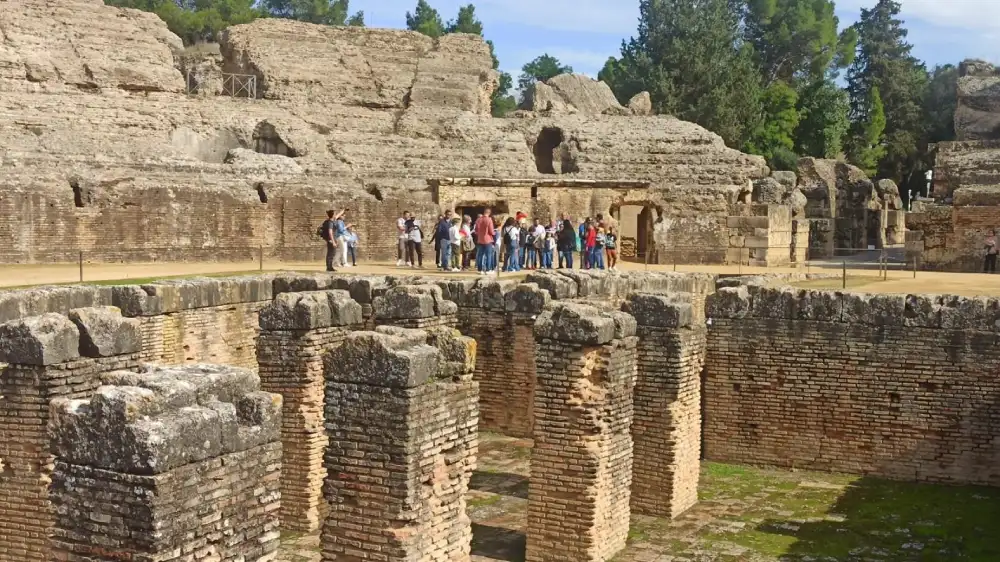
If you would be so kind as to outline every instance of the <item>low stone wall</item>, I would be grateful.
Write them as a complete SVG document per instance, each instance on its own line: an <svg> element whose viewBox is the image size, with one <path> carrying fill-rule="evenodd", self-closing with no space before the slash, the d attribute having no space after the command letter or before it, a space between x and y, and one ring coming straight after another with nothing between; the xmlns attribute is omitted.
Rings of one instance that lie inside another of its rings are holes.
<svg viewBox="0 0 1000 562"><path fill-rule="evenodd" d="M193 559L227 562L272 560L279 545L278 515L281 448L279 437L282 397L258 391L257 377L250 371L231 367L206 365L150 368L140 374L126 372L110 373L103 378L106 385L86 400L57 399L53 403L52 438L56 460L50 492L56 515L51 560L90 560L96 562Z"/></svg>
<svg viewBox="0 0 1000 562"><path fill-rule="evenodd" d="M767 288L752 286L722 288L708 299L707 312L711 320L703 388L705 399L704 456L709 460L856 473L919 481L1000 485L1000 443L1000 419L995 415L1000 405L1000 347L1000 300L933 296L873 295Z"/></svg>
<svg viewBox="0 0 1000 562"><path fill-rule="evenodd" d="M0 562L48 561L54 559L48 539L55 516L48 498L48 485L52 478L52 451L47 427L50 420L50 401L57 399L74 399L87 397L102 384L102 375L114 371L137 368L141 342L140 321L122 318L116 309L87 308L71 310L69 317L52 313L0 325L0 362L9 363L0 369L0 505Z"/></svg>

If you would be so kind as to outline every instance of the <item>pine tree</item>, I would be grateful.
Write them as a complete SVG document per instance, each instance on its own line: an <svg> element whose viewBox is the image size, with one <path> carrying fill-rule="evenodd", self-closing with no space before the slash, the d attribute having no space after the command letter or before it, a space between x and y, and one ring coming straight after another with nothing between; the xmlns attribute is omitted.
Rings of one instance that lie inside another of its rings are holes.
<svg viewBox="0 0 1000 562"><path fill-rule="evenodd" d="M795 151L802 156L835 159L840 157L844 138L850 126L849 116L850 106L847 93L835 84L832 79L826 78L812 81L801 89L797 108L801 117L794 136L796 140Z"/></svg>
<svg viewBox="0 0 1000 562"><path fill-rule="evenodd" d="M871 89L863 109L859 107L854 109L860 114L863 110L864 118L857 118L852 127L853 133L849 139L847 156L850 161L870 175L877 174L879 164L886 155L886 148L883 143L883 133L886 127L886 116L879 88L876 86Z"/></svg>
<svg viewBox="0 0 1000 562"><path fill-rule="evenodd" d="M418 0L417 5L413 13L406 12L406 21L407 29L418 32L433 38L437 38L445 34L445 26L438 11L430 6L426 0Z"/></svg>
<svg viewBox="0 0 1000 562"><path fill-rule="evenodd" d="M518 79L518 90L523 91L536 82L543 82L561 74L572 73L573 71L572 67L561 63L557 58L546 53L525 64L522 68L522 73Z"/></svg>

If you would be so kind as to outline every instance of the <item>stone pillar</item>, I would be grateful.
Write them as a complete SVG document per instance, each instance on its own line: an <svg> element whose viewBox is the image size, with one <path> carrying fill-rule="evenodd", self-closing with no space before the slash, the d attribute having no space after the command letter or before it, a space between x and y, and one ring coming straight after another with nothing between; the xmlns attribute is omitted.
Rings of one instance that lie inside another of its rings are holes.
<svg viewBox="0 0 1000 562"><path fill-rule="evenodd" d="M52 471L50 439L46 429L50 418L49 402L55 398L82 398L94 392L101 385L101 375L111 371L137 368L141 343L139 320L122 318L117 308L74 309L66 316L52 313L20 320L0 325L0 363L9 363L0 370L0 520L0 562L22 562L30 560L53 560L48 537L55 518L47 494Z"/></svg>
<svg viewBox="0 0 1000 562"><path fill-rule="evenodd" d="M279 545L278 515L279 501L281 397L258 391L258 378L252 372L234 367L204 365L176 367L151 367L141 374L122 372L105 375L107 384L88 400L58 399L52 403L53 416L50 428L56 460L50 493L56 514L51 560L85 560L95 562L118 562L124 560L166 560L271 561Z"/></svg>
<svg viewBox="0 0 1000 562"><path fill-rule="evenodd" d="M634 396L634 419L632 430L634 453L631 501L632 512L657 517L675 518L696 503L700 465L701 409L700 377L705 358L707 330L704 323L695 321L689 296L678 294L665 295L639 294L633 296L624 307L636 318L638 338L638 373Z"/></svg>
<svg viewBox="0 0 1000 562"><path fill-rule="evenodd" d="M506 359L502 367L480 378L482 416L492 422L483 427L514 437L531 438L533 434L534 416L534 399L536 380L534 325L537 317L550 302L549 293L536 285L527 283L519 285L505 296L506 326L507 342L494 342L504 346Z"/></svg>
<svg viewBox="0 0 1000 562"><path fill-rule="evenodd" d="M636 326L633 317L619 311L601 311L588 305L561 303L539 316L535 326L537 379L534 402L534 447L532 451L528 514L526 561L531 562L573 562L606 561L625 546L630 524L629 508L633 449L631 430L633 411L633 389L636 377Z"/></svg>
<svg viewBox="0 0 1000 562"><path fill-rule="evenodd" d="M321 533L322 560L342 562L381 561L466 561L470 559L472 525L465 511L465 497L475 464L477 444L478 388L473 379L475 342L439 327L427 333L383 326L383 333L363 332L353 333L327 357L326 421L330 442L326 457L327 476L325 494L331 508ZM426 344L432 340L439 348Z"/></svg>
<svg viewBox="0 0 1000 562"><path fill-rule="evenodd" d="M257 344L257 358L262 390L283 395L281 438L283 451L281 492L282 500L281 520L283 529L304 532L317 531L327 510L322 497L322 488L326 473L322 458L328 442L324 428L324 370L323 357L327 350L340 345L349 332L360 327L362 321L362 307L350 297L347 291L321 291L300 293L282 293L261 310L259 319L261 331Z"/></svg>
<svg viewBox="0 0 1000 562"><path fill-rule="evenodd" d="M383 295L374 298L373 305L376 326L388 325L416 329L440 326L455 327L457 323L457 306L454 302L444 299L441 287L434 285L411 285L407 286L397 286L387 290Z"/></svg>

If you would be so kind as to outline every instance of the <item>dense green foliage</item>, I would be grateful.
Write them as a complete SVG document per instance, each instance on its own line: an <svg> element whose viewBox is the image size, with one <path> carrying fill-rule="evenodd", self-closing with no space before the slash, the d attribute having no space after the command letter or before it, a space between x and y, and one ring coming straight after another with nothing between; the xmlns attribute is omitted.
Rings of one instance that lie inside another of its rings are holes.
<svg viewBox="0 0 1000 562"><path fill-rule="evenodd" d="M794 135L796 152L803 156L835 159L841 155L843 140L850 126L849 115L850 106L847 93L831 80L826 78L812 81L801 88L797 107L800 119Z"/></svg>
<svg viewBox="0 0 1000 562"><path fill-rule="evenodd" d="M936 67L931 71L930 80L926 93L924 103L925 122L927 129L927 141L931 143L955 140L956 136L954 115L957 107L957 94L958 68L951 64Z"/></svg>
<svg viewBox="0 0 1000 562"><path fill-rule="evenodd" d="M187 44L192 44L197 42L215 40L219 32L229 26L250 22L267 14L266 10L255 7L256 1L250 0L105 0L106 4L119 7L132 8L156 13L167 25L170 30L177 35Z"/></svg>
<svg viewBox="0 0 1000 562"><path fill-rule="evenodd" d="M518 79L518 89L522 92L536 82L541 81L543 82L561 74L574 72L572 67L563 64L556 58L546 53L525 64L522 68L522 73Z"/></svg>

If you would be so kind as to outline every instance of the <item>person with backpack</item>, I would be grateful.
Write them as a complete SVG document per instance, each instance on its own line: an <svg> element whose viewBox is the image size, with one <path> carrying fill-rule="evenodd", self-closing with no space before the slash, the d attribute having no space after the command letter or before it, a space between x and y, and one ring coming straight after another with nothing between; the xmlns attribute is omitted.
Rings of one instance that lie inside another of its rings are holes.
<svg viewBox="0 0 1000 562"><path fill-rule="evenodd" d="M462 225L460 230L461 238L461 267L463 271L469 268L471 259L476 249L476 245L474 237L472 222L470 216L464 215L462 221Z"/></svg>
<svg viewBox="0 0 1000 562"><path fill-rule="evenodd" d="M558 264L561 270L564 266L569 269L573 269L573 255L577 248L577 235L570 219L565 219L562 228L558 234L557 247L559 254Z"/></svg>
<svg viewBox="0 0 1000 562"><path fill-rule="evenodd" d="M521 230L513 217L508 217L503 226L502 233L506 256L504 267L504 271L513 272L520 270L520 258L521 254L520 250L521 234Z"/></svg>
<svg viewBox="0 0 1000 562"><path fill-rule="evenodd" d="M345 208L341 213L335 224L335 239L340 247L339 250L340 265L343 267L351 267L348 263L348 241L349 235L348 230L352 225L347 224L344 217L349 210Z"/></svg>
<svg viewBox="0 0 1000 562"><path fill-rule="evenodd" d="M476 253L476 265L480 275L485 275L491 270L490 265L493 253L495 240L495 234L493 224L493 220L491 216L492 210L487 208L477 220L473 230L477 246Z"/></svg>
<svg viewBox="0 0 1000 562"><path fill-rule="evenodd" d="M445 271L460 272L461 258L461 243L462 239L461 228L461 219L455 216L451 221L451 226L449 231L450 255L450 267Z"/></svg>
<svg viewBox="0 0 1000 562"><path fill-rule="evenodd" d="M527 247L526 258L524 264L524 268L528 270L532 270L537 268L539 264L541 251L544 247L544 227L541 227L539 219L535 219L532 228L526 230L525 242Z"/></svg>
<svg viewBox="0 0 1000 562"><path fill-rule="evenodd" d="M339 242L336 238L337 223L343 216L347 209L343 209L339 213L333 210L327 210L327 218L318 229L317 233L326 243L326 272L332 272L336 271L335 264L339 262L338 257L338 252L340 248Z"/></svg>

